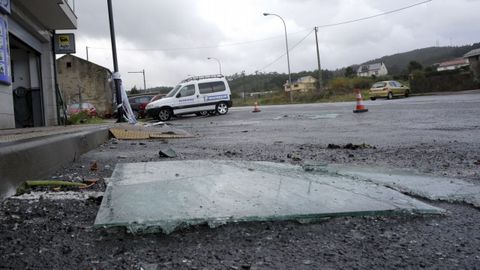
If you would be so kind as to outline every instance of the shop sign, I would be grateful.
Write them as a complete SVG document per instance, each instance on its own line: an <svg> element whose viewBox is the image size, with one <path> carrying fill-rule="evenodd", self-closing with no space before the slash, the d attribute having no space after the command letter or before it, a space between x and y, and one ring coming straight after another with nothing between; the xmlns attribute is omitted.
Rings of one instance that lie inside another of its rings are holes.
<svg viewBox="0 0 480 270"><path fill-rule="evenodd" d="M75 37L73 33L67 33L63 34L55 34L54 39L54 43L55 53L58 54L68 54L75 53Z"/></svg>
<svg viewBox="0 0 480 270"><path fill-rule="evenodd" d="M10 59L8 41L8 31L7 22L4 18L0 16L0 84L4 84L9 85L11 84L11 78L9 74L10 66L9 68L10 63Z"/></svg>

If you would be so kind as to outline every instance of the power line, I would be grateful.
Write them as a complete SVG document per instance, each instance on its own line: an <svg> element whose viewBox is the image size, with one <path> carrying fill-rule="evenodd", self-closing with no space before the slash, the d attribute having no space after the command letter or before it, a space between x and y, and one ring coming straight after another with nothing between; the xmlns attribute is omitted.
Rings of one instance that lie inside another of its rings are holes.
<svg viewBox="0 0 480 270"><path fill-rule="evenodd" d="M299 45L309 36L311 35L311 33L315 30L311 30L310 32L294 45L289 49L289 52L292 51ZM260 69L257 70L259 71L264 70L272 65L277 62L287 54L285 53L283 54L277 58L272 62Z"/></svg>
<svg viewBox="0 0 480 270"><path fill-rule="evenodd" d="M320 25L316 27L323 28L324 28L336 26L348 24L361 21L370 19L390 14L405 10L417 6L430 2L434 1L432 0L426 0L428 1L424 1L420 2L407 6L393 10L388 11L374 15L360 18L341 22L329 24L321 25Z"/></svg>
<svg viewBox="0 0 480 270"><path fill-rule="evenodd" d="M246 41L232 43L228 43L220 45L203 46L195 47L172 48L167 48L149 49L143 48L145 49L139 48L122 48L117 50L130 51L176 51L191 50L212 49L224 47L240 46L261 42L277 39L284 36L274 36L276 37L271 37L262 39ZM309 29L304 29L293 33L290 35L294 35L309 31ZM109 48L93 47L88 46L89 49L93 49L106 50Z"/></svg>
<svg viewBox="0 0 480 270"><path fill-rule="evenodd" d="M117 50L130 51L176 51L193 50L212 49L224 47L228 47L248 45L249 44L267 41L281 37L282 36L277 36L256 40L254 40L217 45L194 47L172 48L146 49L122 48ZM415 3L407 6L373 15L345 21L335 23L320 25L315 27L321 28L325 28L338 26L357 22L371 19L402 11L408 9L424 4L434 1L432 0L426 0L421 2ZM277 62L284 57L288 53L284 53L272 62L257 71L264 70L272 65ZM289 52L292 51L310 35L314 30L310 30L307 35L302 38L302 39L289 49ZM309 30L310 29L305 29L300 31L292 33L292 35L301 33ZM108 48L91 47L87 47L90 49L99 49L103 50Z"/></svg>
<svg viewBox="0 0 480 270"><path fill-rule="evenodd" d="M361 21L370 19L398 12L433 1L434 0L428 0L420 2L411 5L396 9L388 11L374 15L369 16L351 20L336 23L328 24L317 26L315 27L324 28L331 27L348 24ZM260 71L264 70L272 65L277 62L287 54L285 53L284 53L272 62L260 69L257 70ZM295 48L297 46L307 38L313 31L312 29L308 34L293 47L288 51L293 51Z"/></svg>

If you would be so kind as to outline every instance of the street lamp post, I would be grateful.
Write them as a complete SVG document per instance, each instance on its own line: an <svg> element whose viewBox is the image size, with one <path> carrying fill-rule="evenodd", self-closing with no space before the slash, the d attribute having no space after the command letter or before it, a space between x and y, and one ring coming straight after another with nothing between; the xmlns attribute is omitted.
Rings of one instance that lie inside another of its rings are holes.
<svg viewBox="0 0 480 270"><path fill-rule="evenodd" d="M292 83L291 78L290 64L289 55L288 41L287 30L286 24L283 18L279 15L271 13L263 13L264 16L268 16L271 15L280 18L284 25L285 38L286 48L287 59L288 71L288 83L290 91L290 102L293 103L292 89L291 86Z"/></svg>
<svg viewBox="0 0 480 270"><path fill-rule="evenodd" d="M220 73L218 74L222 75L222 72L221 63L219 59L212 57L207 57L208 60L212 60L212 59L217 61L217 62L219 66L219 71Z"/></svg>
<svg viewBox="0 0 480 270"><path fill-rule="evenodd" d="M114 80L117 108L117 122L124 122L123 115L124 111L122 103L121 81L118 75L119 70L117 57L116 40L114 26L113 14L112 7L112 0L107 0L108 13L110 29L111 40L112 48L112 54L114 70L115 77L113 78Z"/></svg>
<svg viewBox="0 0 480 270"><path fill-rule="evenodd" d="M141 71L127 72L130 73L139 73L143 74L144 89L145 93L147 89L146 86L145 71L144 69Z"/></svg>

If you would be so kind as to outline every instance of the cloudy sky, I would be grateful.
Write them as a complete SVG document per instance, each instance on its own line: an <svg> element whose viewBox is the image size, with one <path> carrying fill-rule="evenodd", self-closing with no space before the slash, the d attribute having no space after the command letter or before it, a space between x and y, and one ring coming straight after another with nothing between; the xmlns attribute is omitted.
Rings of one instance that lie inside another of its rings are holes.
<svg viewBox="0 0 480 270"><path fill-rule="evenodd" d="M206 59L211 56L220 60L223 74L228 75L245 71L248 75L256 71L287 73L286 57L279 58L286 53L283 24L279 18L272 16L262 16L264 12L274 13L283 17L287 26L292 72L317 69L314 27L342 22L375 15L413 5L426 0L207 0L141 0L137 1L115 0L113 6L118 54L119 68L127 91L135 85L139 88L143 87L143 75L128 72L145 70L147 87L162 86L172 86L189 75L217 74L219 70L218 62ZM322 69L334 69L409 50L438 45L443 46L472 44L480 41L480 28L476 22L480 8L480 0L433 0L426 3L394 13L358 22L336 26L319 28L319 41ZM89 60L113 70L107 6L107 0L75 0L74 8L78 18L78 29L74 31L76 39L77 56L85 58L88 45Z"/></svg>

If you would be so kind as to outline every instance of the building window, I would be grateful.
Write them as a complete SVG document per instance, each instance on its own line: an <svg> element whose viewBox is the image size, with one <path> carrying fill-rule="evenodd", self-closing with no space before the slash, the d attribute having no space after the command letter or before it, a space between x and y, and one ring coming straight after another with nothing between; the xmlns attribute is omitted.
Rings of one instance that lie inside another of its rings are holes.
<svg viewBox="0 0 480 270"><path fill-rule="evenodd" d="M72 63L71 62L67 62L66 65L67 68L71 68L72 67Z"/></svg>

